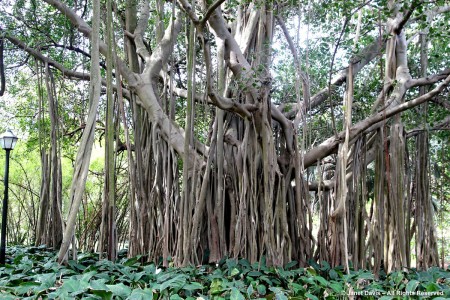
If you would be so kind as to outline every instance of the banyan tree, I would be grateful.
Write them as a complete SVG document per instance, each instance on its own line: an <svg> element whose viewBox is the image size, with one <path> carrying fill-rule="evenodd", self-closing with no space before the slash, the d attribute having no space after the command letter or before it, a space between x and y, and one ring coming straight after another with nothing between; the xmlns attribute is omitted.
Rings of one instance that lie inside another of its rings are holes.
<svg viewBox="0 0 450 300"><path fill-rule="evenodd" d="M41 100L51 120L51 132L42 133L51 144L42 148L42 183L36 241L59 249L59 262L67 260L69 249L80 245L76 228L86 184L90 180L89 163L95 139L103 139L105 150L104 184L100 210L89 229L97 232L90 247L114 261L119 245L128 244L130 256L143 255L148 259L181 265L215 262L224 257L245 258L252 262L265 258L269 264L282 265L296 259L303 267L311 261L328 261L334 266L391 270L414 266L425 268L439 264L436 220L431 188L435 182L430 163L433 134L448 127L448 117L436 117L436 111L448 109L448 86L450 82L448 24L450 7L446 1L280 1L176 1L23 0L1 5L2 87L9 88L4 79L14 75L3 70L21 55L26 55L31 75L38 78ZM67 135L67 127L58 115L58 96L69 81L85 88L89 99L85 111L73 163L73 177L66 201L62 201L60 136ZM118 166L118 153L125 153L124 163ZM118 204L118 196L127 200Z"/></svg>

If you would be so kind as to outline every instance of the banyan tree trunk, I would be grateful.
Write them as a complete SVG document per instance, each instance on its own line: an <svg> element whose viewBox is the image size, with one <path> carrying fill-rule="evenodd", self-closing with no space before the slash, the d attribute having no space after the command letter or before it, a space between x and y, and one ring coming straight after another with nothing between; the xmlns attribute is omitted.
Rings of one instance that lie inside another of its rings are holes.
<svg viewBox="0 0 450 300"><path fill-rule="evenodd" d="M421 269L425 269L429 267L438 265L439 259L437 248L437 243L434 222L434 213L429 183L430 181L429 175L430 171L429 164L429 133L425 130L416 136L416 145L415 184L415 221L416 227L415 231L416 237L416 246L417 268ZM427 34L423 33L420 37L421 53L421 76L427 76L427 69L428 65L427 54L428 43L427 38ZM420 112L423 118L426 118L428 110L427 104L420 105ZM421 87L418 94L422 95L426 93L425 87Z"/></svg>
<svg viewBox="0 0 450 300"><path fill-rule="evenodd" d="M35 244L38 245L44 244L57 250L61 244L63 236L63 226L61 213L62 197L62 180L61 161L59 145L59 132L58 109L54 79L50 68L46 63L45 68L45 79L48 102L48 112L51 126L50 135L50 146L47 153L46 147L41 149L42 174L41 177L42 178L40 209L37 228L37 232Z"/></svg>

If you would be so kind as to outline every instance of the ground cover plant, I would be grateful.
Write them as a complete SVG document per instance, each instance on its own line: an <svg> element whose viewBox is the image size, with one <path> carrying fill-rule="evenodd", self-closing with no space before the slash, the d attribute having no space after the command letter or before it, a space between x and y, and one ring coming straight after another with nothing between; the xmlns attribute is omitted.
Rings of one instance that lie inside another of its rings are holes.
<svg viewBox="0 0 450 300"><path fill-rule="evenodd" d="M5 266L0 267L0 295L2 299L134 299L300 299L338 299L347 298L351 295L366 299L409 299L407 297L443 299L450 297L450 270L432 268L427 271L418 271L412 268L407 272L380 273L379 279L375 279L375 275L366 270L352 271L348 275L342 267L331 268L328 263L313 264L306 268L298 268L296 262L289 263L283 267L268 267L264 259L257 263L250 264L246 259L222 259L218 265L187 266L183 268L169 267L165 268L155 263L142 263L143 257L126 258L126 251L121 251L119 260L115 263L107 260L98 260L98 255L91 253L79 253L77 261L69 260L67 265L58 265L56 252L42 247L11 247L8 252L9 259Z"/></svg>

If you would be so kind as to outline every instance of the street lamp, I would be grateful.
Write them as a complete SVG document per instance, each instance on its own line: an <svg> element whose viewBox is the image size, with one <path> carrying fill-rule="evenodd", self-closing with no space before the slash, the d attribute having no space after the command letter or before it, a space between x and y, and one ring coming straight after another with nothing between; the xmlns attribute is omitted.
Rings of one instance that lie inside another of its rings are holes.
<svg viewBox="0 0 450 300"><path fill-rule="evenodd" d="M10 151L13 150L18 139L9 128L7 131L0 136L0 145L6 152L5 172L4 181L4 186L5 186L2 211L2 221L1 234L0 255L0 264L3 265L5 264L6 237L7 221L8 192L9 163Z"/></svg>

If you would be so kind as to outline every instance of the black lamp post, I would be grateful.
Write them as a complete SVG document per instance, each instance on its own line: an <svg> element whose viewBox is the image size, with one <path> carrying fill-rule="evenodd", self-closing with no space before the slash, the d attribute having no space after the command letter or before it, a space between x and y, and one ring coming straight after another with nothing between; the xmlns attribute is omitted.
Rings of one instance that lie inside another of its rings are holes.
<svg viewBox="0 0 450 300"><path fill-rule="evenodd" d="M5 172L4 181L4 186L5 186L2 211L1 241L0 248L0 264L3 265L5 264L6 239L7 224L8 192L9 163L10 151L13 150L18 139L12 132L11 130L8 130L0 136L0 145L6 152Z"/></svg>

